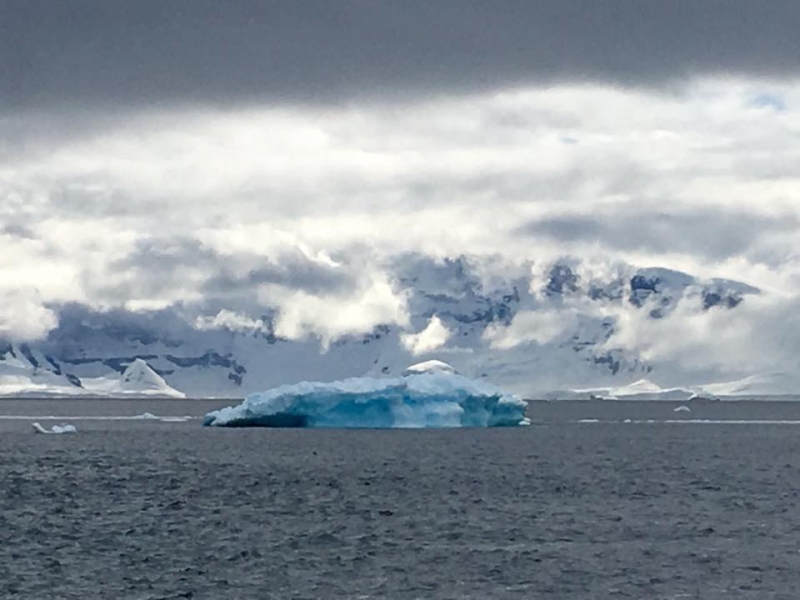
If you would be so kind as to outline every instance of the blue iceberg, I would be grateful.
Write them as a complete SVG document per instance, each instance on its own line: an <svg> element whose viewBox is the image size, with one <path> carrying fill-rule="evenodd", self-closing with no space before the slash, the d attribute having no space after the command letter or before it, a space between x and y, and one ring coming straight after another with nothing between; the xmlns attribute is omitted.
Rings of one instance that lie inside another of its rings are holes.
<svg viewBox="0 0 800 600"><path fill-rule="evenodd" d="M526 402L515 395L508 394L488 383L472 380L456 374L439 372L415 374L397 378L352 378L331 383L309 382L280 386L262 393L251 394L241 404L207 413L202 424L206 426L243 427L375 428L423 428L490 427L528 425L529 421L525 416Z"/></svg>

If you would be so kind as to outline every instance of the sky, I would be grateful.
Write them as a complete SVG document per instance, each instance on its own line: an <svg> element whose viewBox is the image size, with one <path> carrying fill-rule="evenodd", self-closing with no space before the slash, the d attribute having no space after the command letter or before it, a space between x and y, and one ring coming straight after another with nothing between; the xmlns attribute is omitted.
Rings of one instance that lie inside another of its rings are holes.
<svg viewBox="0 0 800 600"><path fill-rule="evenodd" d="M800 39L796 34L800 5L793 0L648 0L436 0L246 0L212 1L2 0L0 15L0 337L37 340L55 326L63 303L143 311L181 304L208 308L207 326L220 314L247 321L266 305L279 308L289 338L320 334L332 338L385 322L408 324L404 297L389 266L396 257L411 252L438 258L464 255L495 258L497 264L548 264L560 259L680 269L702 278L728 277L760 288L764 296L739 317L749 319L736 341L746 343L755 331L785 333L800 292ZM678 330L703 350L711 325L689 314ZM636 321L633 345L659 333ZM427 343L411 330L410 345ZM651 351L675 354L676 345Z"/></svg>

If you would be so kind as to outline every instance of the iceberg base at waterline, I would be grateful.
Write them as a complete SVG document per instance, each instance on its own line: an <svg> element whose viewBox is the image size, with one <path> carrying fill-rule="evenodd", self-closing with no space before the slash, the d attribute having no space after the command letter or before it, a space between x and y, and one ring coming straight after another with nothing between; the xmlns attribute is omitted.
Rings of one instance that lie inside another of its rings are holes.
<svg viewBox="0 0 800 600"><path fill-rule="evenodd" d="M262 393L250 394L240 405L220 409L207 414L203 422L204 426L234 427L380 428L432 428L517 426L530 424L525 415L527 402L488 383L473 380L451 373L438 372L414 374L396 378L353 378L329 383L305 382L277 387Z"/></svg>

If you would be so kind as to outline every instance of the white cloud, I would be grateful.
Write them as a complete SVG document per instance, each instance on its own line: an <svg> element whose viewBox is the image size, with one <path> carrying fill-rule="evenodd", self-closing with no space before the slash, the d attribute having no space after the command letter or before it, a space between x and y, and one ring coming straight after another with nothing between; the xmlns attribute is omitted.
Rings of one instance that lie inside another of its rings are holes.
<svg viewBox="0 0 800 600"><path fill-rule="evenodd" d="M679 301L674 311L661 319L648 318L649 310L638 310L622 304L616 310L616 333L606 343L606 348L622 348L634 352L645 361L664 366L674 365L678 372L707 372L730 373L737 376L743 373L762 373L780 371L796 372L800 365L800 298L778 296L770 293L749 296L733 310L717 308L704 310L696 295L687 292Z"/></svg>
<svg viewBox="0 0 800 600"><path fill-rule="evenodd" d="M33 293L22 291L0 290L0 335L0 339L20 340L24 341L42 338L59 323L57 316L53 311L42 304L40 299Z"/></svg>
<svg viewBox="0 0 800 600"><path fill-rule="evenodd" d="M195 320L195 328L202 330L225 329L236 332L266 331L267 329L262 319L253 319L245 315L227 309L223 309L213 316L198 316Z"/></svg>
<svg viewBox="0 0 800 600"><path fill-rule="evenodd" d="M439 317L434 315L429 321L426 327L418 333L401 335L401 342L406 349L416 356L437 350L446 344L451 335L451 331L444 324Z"/></svg>
<svg viewBox="0 0 800 600"><path fill-rule="evenodd" d="M384 273L371 273L365 275L355 290L345 293L326 293L314 294L280 285L271 284L262 286L259 291L259 299L263 304L278 309L274 334L290 339L301 339L313 336L319 337L325 348L334 340L345 335L371 332L377 324L390 324L407 325L409 318L404 293L395 289Z"/></svg>
<svg viewBox="0 0 800 600"><path fill-rule="evenodd" d="M577 315L570 309L544 309L523 311L516 314L510 324L506 325L493 323L486 328L483 336L493 349L507 350L526 343L534 342L540 345L549 344L565 334L572 332L577 324Z"/></svg>
<svg viewBox="0 0 800 600"><path fill-rule="evenodd" d="M570 255L585 266L588 257L603 265L618 262L676 268L705 277L731 277L792 297L800 290L799 174L800 83L771 83L766 91L782 100L782 110L754 105L753 99L766 92L764 81L698 80L670 95L592 85L555 85L425 100L400 106L374 103L337 108L258 108L217 111L188 110L135 115L117 121L103 120L83 133L49 139L38 129L36 144L19 144L19 152L0 155L0 253L0 281L14 281L16 289L37 294L43 304L76 301L104 308L116 304L142 309L203 300L220 269L240 277L270 261L278 268L298 251L317 266L345 272L379 273L393 255L411 250L441 257L463 254L494 255L520 263L545 264L554 257ZM354 290L300 290L285 282L265 286L257 299L232 288L224 308L246 316L260 304L275 304L282 332L290 337L316 335L328 341L346 333L366 331L380 321L405 323L403 298L384 275L366 275ZM626 243L624 227L603 227L614 235L561 239L520 228L530 223L580 223L592 218L606 224L620 214L636 214L628 223L657 221L663 213L704 224L718 219L732 235L710 255L701 236L660 240L659 246ZM124 264L142 242L153 237L194 240L222 258L165 272L155 263ZM557 336L559 316L520 314L511 326L488 333L494 346ZM756 229L747 218L720 218L733 214L761 218ZM0 306L0 316L9 323L11 310ZM768 228L773 221L785 224L778 231Z"/></svg>

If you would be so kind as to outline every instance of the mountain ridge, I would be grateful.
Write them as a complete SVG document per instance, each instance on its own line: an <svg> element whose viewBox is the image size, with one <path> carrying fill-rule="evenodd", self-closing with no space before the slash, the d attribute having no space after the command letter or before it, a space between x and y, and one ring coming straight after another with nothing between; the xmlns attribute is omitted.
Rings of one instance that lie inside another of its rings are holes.
<svg viewBox="0 0 800 600"><path fill-rule="evenodd" d="M315 335L293 340L275 334L275 309L264 306L241 321L257 324L249 329L236 329L200 308L182 305L156 311L134 312L118 309L100 312L78 304L59 306L59 325L43 340L21 344L0 343L0 394L26 393L64 385L79 388L96 378L121 378L129 365L141 360L168 388L193 397L238 397L277 385L305 380L331 380L363 375L399 375L410 363L439 358L469 377L484 378L530 398L550 390L622 387L644 378L660 378L664 387L692 386L705 381L737 380L698 373L685 375L669 372L619 341L621 322L631 316L649 321L669 319L680 306L698 312L738 310L741 304L760 290L741 282L719 279L703 281L686 273L660 268L636 268L624 265L608 275L595 275L575 261L558 260L536 274L528 263L499 277L485 262L469 257L437 260L413 254L391 268L397 286L406 291L409 325L378 324L368 332L344 335L327 344ZM203 323L222 322L223 326L196 326L201 318ZM12 370L19 379L11 386ZM758 373L741 373L739 379ZM24 377L30 377L26 391Z"/></svg>

